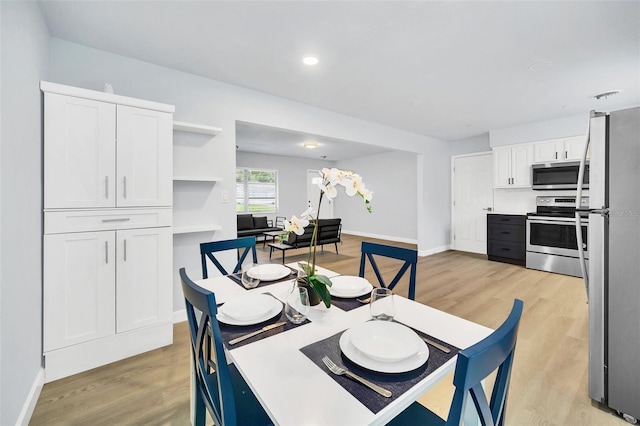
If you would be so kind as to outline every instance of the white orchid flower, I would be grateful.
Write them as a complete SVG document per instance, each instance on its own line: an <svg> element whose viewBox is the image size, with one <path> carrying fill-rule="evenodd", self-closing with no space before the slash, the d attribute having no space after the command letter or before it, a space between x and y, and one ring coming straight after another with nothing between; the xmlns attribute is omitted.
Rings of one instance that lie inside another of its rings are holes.
<svg viewBox="0 0 640 426"><path fill-rule="evenodd" d="M337 195L337 190L335 186L327 185L319 185L320 188L322 192L324 192L327 197L327 198L332 199L336 197Z"/></svg>
<svg viewBox="0 0 640 426"><path fill-rule="evenodd" d="M313 207L310 207L299 215L303 219L311 219L313 218L312 215L314 212L314 211Z"/></svg>
<svg viewBox="0 0 640 426"><path fill-rule="evenodd" d="M371 202L373 196L373 192L367 189L365 189L361 194L363 198L366 202Z"/></svg>
<svg viewBox="0 0 640 426"><path fill-rule="evenodd" d="M290 221L284 221L284 226L285 226L284 230L287 232L293 232L299 236L304 234L304 228L310 224L309 220L303 218L299 218L293 215Z"/></svg>
<svg viewBox="0 0 640 426"><path fill-rule="evenodd" d="M348 196L352 196L358 193L363 194L365 187L360 176L356 174L353 174L346 179L345 180L345 191Z"/></svg>
<svg viewBox="0 0 640 426"><path fill-rule="evenodd" d="M343 181L347 173L343 171L336 168L327 169L326 168L322 170L322 174L325 181L329 181L327 186L335 186L339 184L343 186Z"/></svg>

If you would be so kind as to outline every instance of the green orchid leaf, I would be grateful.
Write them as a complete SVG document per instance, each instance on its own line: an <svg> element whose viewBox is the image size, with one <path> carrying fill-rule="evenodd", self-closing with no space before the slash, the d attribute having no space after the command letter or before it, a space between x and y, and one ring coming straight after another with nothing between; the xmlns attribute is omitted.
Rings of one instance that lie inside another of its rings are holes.
<svg viewBox="0 0 640 426"><path fill-rule="evenodd" d="M331 305L331 295L328 289L332 284L330 280L326 276L320 275L314 275L309 278L309 283L313 289L324 303L328 309Z"/></svg>

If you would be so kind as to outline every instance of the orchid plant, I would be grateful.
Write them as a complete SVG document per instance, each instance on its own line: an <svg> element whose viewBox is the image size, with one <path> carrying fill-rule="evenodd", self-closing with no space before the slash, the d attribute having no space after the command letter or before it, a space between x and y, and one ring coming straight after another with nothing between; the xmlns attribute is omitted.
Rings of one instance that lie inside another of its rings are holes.
<svg viewBox="0 0 640 426"><path fill-rule="evenodd" d="M347 196L353 196L357 194L363 199L368 212L372 213L371 202L374 193L366 188L361 176L350 171L345 171L334 168L324 168L320 173L322 180L318 184L320 191L318 206L318 214L313 219L313 208L309 208L298 217L293 215L290 220L284 220L284 231L287 236L292 232L298 235L304 235L304 230L313 220L314 226L307 262L298 264L306 275L306 281L328 308L331 304L331 296L328 288L333 284L328 277L316 274L317 224L317 220L324 195L331 200L338 195L338 186L343 186Z"/></svg>

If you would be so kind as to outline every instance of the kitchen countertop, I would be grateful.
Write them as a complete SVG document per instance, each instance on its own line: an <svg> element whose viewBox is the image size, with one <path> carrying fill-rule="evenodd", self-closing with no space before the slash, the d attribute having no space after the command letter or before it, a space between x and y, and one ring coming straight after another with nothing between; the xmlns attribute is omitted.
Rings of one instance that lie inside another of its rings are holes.
<svg viewBox="0 0 640 426"><path fill-rule="evenodd" d="M519 215L526 216L527 214L527 212L512 211L501 210L503 211L494 211L488 212L488 214L501 215Z"/></svg>

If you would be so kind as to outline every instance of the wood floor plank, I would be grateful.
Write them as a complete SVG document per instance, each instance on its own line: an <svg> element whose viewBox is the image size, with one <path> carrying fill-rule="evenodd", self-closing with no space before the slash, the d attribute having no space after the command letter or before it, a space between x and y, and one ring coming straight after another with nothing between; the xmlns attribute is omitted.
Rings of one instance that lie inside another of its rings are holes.
<svg viewBox="0 0 640 426"><path fill-rule="evenodd" d="M582 279L526 269L513 265L487 261L485 256L454 251L448 251L418 259L416 300L436 308L492 328L499 326L509 313L514 298L521 298L525 303L512 375L507 414L507 425L562 425L625 426L626 422L589 399L587 395L588 310ZM186 322L174 324L174 343L169 346L47 384L43 389L31 420L30 425L189 425L189 349ZM344 274L358 275L361 238L344 234L338 255L329 245L323 252L318 252L318 264ZM445 418L454 392L450 376L421 397L420 401ZM307 249L287 251L287 262L307 260ZM385 275L393 273L392 261L379 260L379 265ZM407 294L407 281L406 277L395 290L400 294ZM260 261L268 262L268 249L258 248ZM375 242L413 248L410 244L368 239ZM273 262L280 262L280 257L274 257Z"/></svg>

